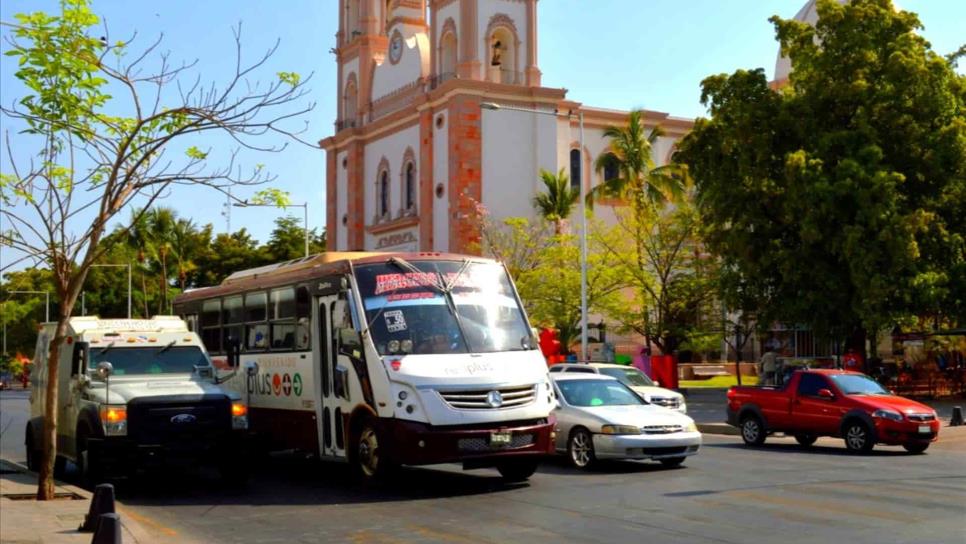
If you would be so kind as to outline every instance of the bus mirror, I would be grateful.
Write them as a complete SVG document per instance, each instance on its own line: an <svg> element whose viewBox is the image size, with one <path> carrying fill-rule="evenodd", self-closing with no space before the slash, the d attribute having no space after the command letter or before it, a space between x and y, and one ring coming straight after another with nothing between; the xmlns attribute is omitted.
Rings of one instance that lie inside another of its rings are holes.
<svg viewBox="0 0 966 544"><path fill-rule="evenodd" d="M240 357L240 342L237 338L229 337L227 341L226 351L227 355L228 363L231 368L238 368Z"/></svg>
<svg viewBox="0 0 966 544"><path fill-rule="evenodd" d="M203 379L208 379L213 378L213 368L209 365L195 365L194 368L199 377Z"/></svg>
<svg viewBox="0 0 966 544"><path fill-rule="evenodd" d="M259 370L259 366L257 362L253 361L246 361L244 365L245 371L247 376L253 376L257 375Z"/></svg>
<svg viewBox="0 0 966 544"><path fill-rule="evenodd" d="M341 328L338 330L339 344L339 352L344 355L358 358L361 350L361 338L359 332L351 328Z"/></svg>

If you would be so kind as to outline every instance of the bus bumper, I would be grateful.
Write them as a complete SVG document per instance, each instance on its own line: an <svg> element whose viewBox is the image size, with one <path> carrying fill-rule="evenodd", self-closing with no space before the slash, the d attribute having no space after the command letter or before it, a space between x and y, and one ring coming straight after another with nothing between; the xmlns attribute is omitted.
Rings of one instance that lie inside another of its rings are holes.
<svg viewBox="0 0 966 544"><path fill-rule="evenodd" d="M552 455L554 446L553 436L555 421L552 416L546 419L479 426L454 426L436 427L422 423L393 419L382 419L383 436L389 437L388 443L389 455L394 463L409 465L421 465L462 461L467 468L480 468L494 465L502 459Z"/></svg>

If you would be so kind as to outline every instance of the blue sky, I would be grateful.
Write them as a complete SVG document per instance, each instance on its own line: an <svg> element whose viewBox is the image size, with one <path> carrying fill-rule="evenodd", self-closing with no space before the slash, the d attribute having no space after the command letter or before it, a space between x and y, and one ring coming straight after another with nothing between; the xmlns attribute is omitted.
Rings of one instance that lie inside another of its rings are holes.
<svg viewBox="0 0 966 544"><path fill-rule="evenodd" d="M764 67L770 76L774 69L777 46L768 16L793 17L805 0L539 0L539 60L544 86L569 88L569 98L597 107L620 109L643 107L686 117L703 116L699 85L704 76L744 68ZM252 59L281 39L277 53L260 75L263 82L273 78L276 71L294 71L311 78L309 99L317 104L307 118L306 139L314 142L332 134L335 116L336 66L331 49L337 29L337 0L235 1L168 0L164 2L94 0L94 11L106 19L112 42L138 32L137 44L146 45L163 33L162 51L170 51L171 60L198 60L195 72L204 80L223 81L233 61L232 25L243 22L243 56ZM290 192L293 203L310 202L310 226L320 229L324 226L325 156L321 150L293 143L285 151L275 154L242 153L241 159L246 165L262 164L279 179L274 186ZM901 7L918 13L925 27L923 34L940 54L949 53L966 41L966 2L959 0L900 0ZM226 230L222 196L211 190L177 188L163 203L200 224L213 223L217 232ZM258 240L266 240L280 209L232 209L232 230L245 226ZM14 76L15 65L8 56L0 59L0 99L7 106L24 92ZM49 0L6 0L0 4L0 20L11 21L14 13L34 10L57 11L57 3ZM218 153L226 153L232 144L218 137L204 142ZM16 155L29 150L26 146L17 147L19 136L11 134ZM2 150L0 170L9 172L6 150ZM3 131L16 131L5 118ZM1 259L9 263L10 251L5 249ZM301 219L301 208L291 212Z"/></svg>

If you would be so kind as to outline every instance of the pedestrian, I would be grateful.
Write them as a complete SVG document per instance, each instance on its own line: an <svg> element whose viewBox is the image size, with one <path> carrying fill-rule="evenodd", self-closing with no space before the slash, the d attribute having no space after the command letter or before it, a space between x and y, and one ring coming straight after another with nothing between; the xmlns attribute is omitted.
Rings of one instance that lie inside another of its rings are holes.
<svg viewBox="0 0 966 544"><path fill-rule="evenodd" d="M759 373L761 385L775 385L775 377L777 362L777 355L770 347L761 357L759 363Z"/></svg>

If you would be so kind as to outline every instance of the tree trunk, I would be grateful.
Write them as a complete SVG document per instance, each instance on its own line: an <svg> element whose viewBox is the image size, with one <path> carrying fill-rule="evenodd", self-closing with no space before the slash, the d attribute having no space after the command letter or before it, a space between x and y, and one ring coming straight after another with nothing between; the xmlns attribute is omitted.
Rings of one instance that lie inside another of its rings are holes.
<svg viewBox="0 0 966 544"><path fill-rule="evenodd" d="M61 308L54 335L49 344L45 390L42 445L43 456L38 476L38 483L37 500L50 500L54 499L55 489L53 475L57 451L58 397L59 373L59 361L61 345L66 336L69 312L65 315Z"/></svg>
<svg viewBox="0 0 966 544"><path fill-rule="evenodd" d="M142 317L147 318L150 314L148 303L148 295L146 287L146 275L143 269L141 271L142 294L143 300L144 312Z"/></svg>

